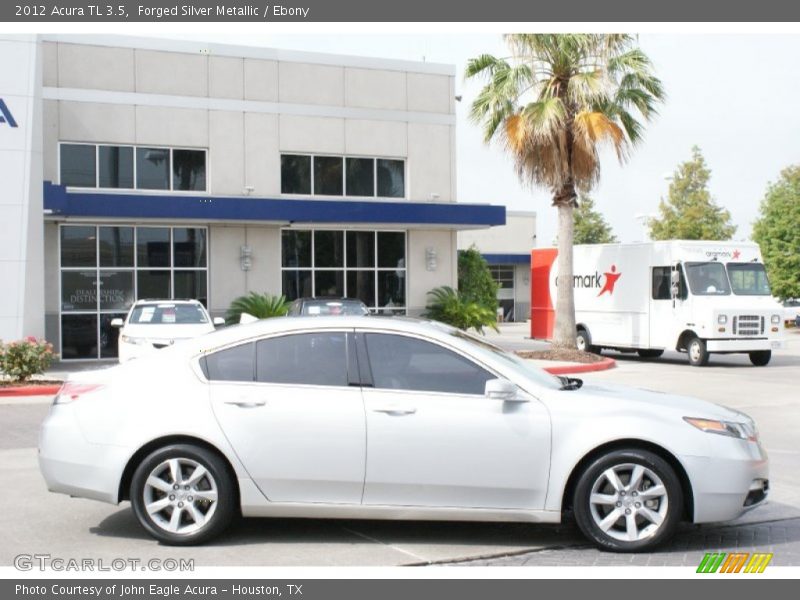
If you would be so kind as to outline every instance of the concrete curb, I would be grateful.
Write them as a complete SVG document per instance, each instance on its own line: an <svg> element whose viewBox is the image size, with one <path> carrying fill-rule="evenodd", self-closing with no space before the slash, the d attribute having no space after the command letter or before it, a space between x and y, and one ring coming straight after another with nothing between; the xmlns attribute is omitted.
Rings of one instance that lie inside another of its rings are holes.
<svg viewBox="0 0 800 600"><path fill-rule="evenodd" d="M0 397L38 396L53 396L57 394L61 386L59 385L50 385L32 386L6 387L0 387Z"/></svg>
<svg viewBox="0 0 800 600"><path fill-rule="evenodd" d="M614 359L606 357L601 361L594 363L576 363L565 365L561 365L549 367L544 367L544 370L554 375L570 374L574 374L601 371L617 367Z"/></svg>

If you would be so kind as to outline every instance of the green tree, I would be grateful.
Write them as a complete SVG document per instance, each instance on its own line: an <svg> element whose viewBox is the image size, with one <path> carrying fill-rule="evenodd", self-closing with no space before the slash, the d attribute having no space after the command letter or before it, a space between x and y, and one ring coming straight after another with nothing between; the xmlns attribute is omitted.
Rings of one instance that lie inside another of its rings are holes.
<svg viewBox="0 0 800 600"><path fill-rule="evenodd" d="M599 147L605 142L612 147L620 161L624 160L632 146L642 138L643 123L656 114L655 106L665 97L661 82L654 74L651 61L637 45L635 37L624 34L513 34L504 36L512 55L504 59L484 54L469 61L465 77L482 79L485 83L471 105L471 118L482 125L486 143L497 140L514 160L520 179L528 185L548 187L558 214L559 280L571 282L573 277L573 255L574 211L578 192L587 193L598 182L600 174ZM576 348L574 294L571 286L558 286L553 344L560 347Z"/></svg>
<svg viewBox="0 0 800 600"><path fill-rule="evenodd" d="M681 239L694 240L727 240L732 238L737 228L732 223L729 211L717 205L708 190L708 184L711 174L699 147L693 146L691 159L680 164L673 174L666 200L662 199L659 205L660 217L650 220L650 236L655 240Z"/></svg>
<svg viewBox="0 0 800 600"><path fill-rule="evenodd" d="M611 227L600 212L594 209L594 201L588 196L581 196L578 201L578 205L574 212L574 244L594 244L613 243L618 241Z"/></svg>
<svg viewBox="0 0 800 600"><path fill-rule="evenodd" d="M226 322L229 324L239 323L242 314L248 314L259 319L271 318L286 315L289 309L289 303L283 295L279 296L275 296L264 293L251 292L247 295L241 296L233 300L226 314Z"/></svg>
<svg viewBox="0 0 800 600"><path fill-rule="evenodd" d="M753 238L760 246L768 273L773 294L781 299L800 298L800 165L794 165L783 170L778 181L770 185L760 206L760 217L753 225Z"/></svg>
<svg viewBox="0 0 800 600"><path fill-rule="evenodd" d="M477 304L490 310L494 314L498 306L497 293L498 285L493 278L487 262L476 247L472 245L469 249L459 252L458 259L458 286L459 294L465 301Z"/></svg>

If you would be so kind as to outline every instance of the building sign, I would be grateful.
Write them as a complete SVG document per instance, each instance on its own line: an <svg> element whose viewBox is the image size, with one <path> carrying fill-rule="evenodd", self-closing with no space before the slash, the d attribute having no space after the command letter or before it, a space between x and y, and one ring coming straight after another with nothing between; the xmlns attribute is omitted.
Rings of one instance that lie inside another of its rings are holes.
<svg viewBox="0 0 800 600"><path fill-rule="evenodd" d="M11 112L4 100L0 97L0 124L6 124L13 128L17 128L18 125Z"/></svg>

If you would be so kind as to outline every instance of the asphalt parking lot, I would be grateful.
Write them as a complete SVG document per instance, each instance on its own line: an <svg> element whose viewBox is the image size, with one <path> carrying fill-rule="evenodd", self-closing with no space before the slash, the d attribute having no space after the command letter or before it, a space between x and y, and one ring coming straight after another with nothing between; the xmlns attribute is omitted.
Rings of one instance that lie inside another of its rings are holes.
<svg viewBox="0 0 800 600"><path fill-rule="evenodd" d="M46 553L59 558L194 558L196 566L251 565L360 566L426 564L478 565L697 565L705 552L737 550L775 553L771 565L800 565L800 395L797 388L800 371L800 333L789 332L789 348L776 354L768 367L752 367L745 356L714 356L707 368L690 368L682 355L668 354L656 361L644 361L635 356L608 354L618 359L617 369L582 376L588 382L611 382L697 396L749 413L756 419L771 460L771 502L732 523L719 526L684 526L668 547L648 555L612 555L591 549L571 523L560 526L506 524L244 519L228 534L214 544L198 548L174 548L158 545L139 528L127 504L115 506L48 493L36 465L36 431L48 408L46 400L33 398L0 402L0 565L11 565L16 554ZM510 327L497 340L512 348L524 343L524 329Z"/></svg>

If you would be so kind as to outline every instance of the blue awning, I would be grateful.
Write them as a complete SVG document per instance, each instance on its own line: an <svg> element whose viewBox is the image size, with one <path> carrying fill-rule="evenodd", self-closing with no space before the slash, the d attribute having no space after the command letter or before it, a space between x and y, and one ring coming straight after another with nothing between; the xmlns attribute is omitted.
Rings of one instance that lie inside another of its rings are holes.
<svg viewBox="0 0 800 600"><path fill-rule="evenodd" d="M482 253L481 256L491 265L520 264L525 264L530 265L531 257L530 251L529 253Z"/></svg>
<svg viewBox="0 0 800 600"><path fill-rule="evenodd" d="M243 196L225 197L206 195L115 193L67 190L64 186L44 182L44 207L53 217L72 218L98 218L227 221L252 221L290 223L348 223L371 224L438 225L456 228L487 227L505 224L505 206L479 204L368 200L358 199L324 200L247 197Z"/></svg>

